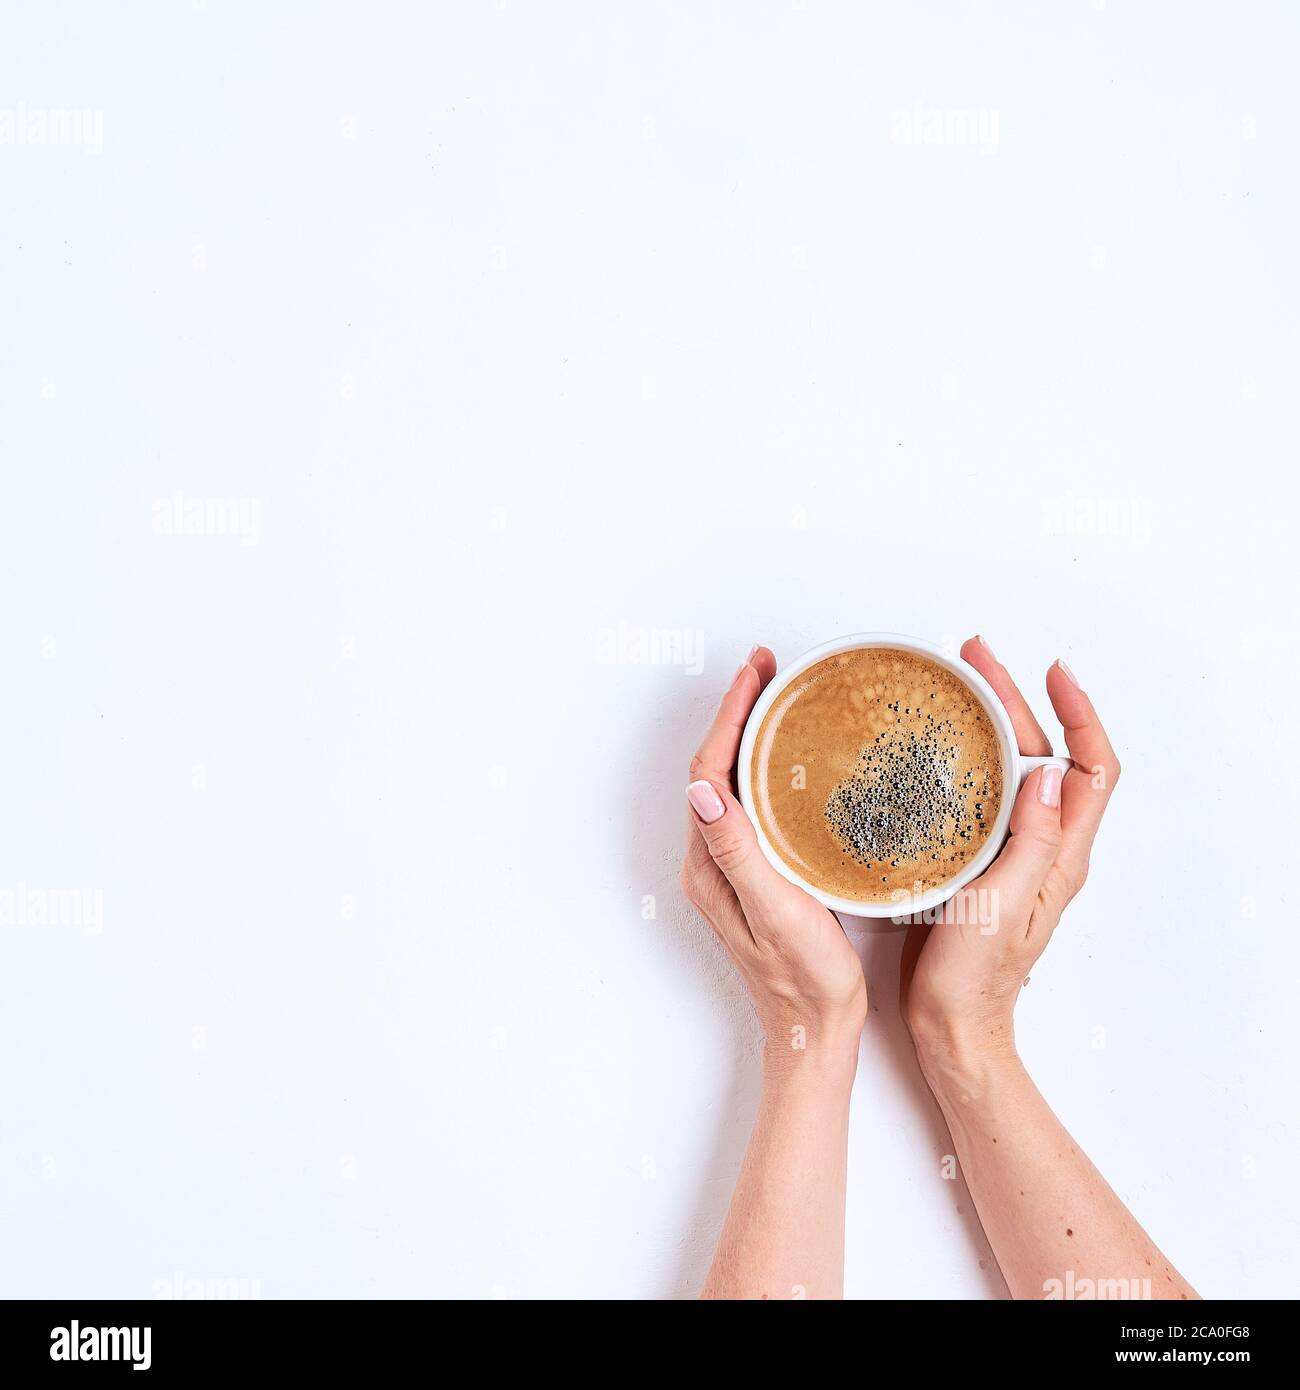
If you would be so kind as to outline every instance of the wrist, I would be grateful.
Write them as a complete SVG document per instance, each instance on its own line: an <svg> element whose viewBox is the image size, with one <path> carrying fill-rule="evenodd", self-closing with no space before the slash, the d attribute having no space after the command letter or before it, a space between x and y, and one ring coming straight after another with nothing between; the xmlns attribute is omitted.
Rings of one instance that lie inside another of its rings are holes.
<svg viewBox="0 0 1300 1390"><path fill-rule="evenodd" d="M784 1013L781 1017L764 1018L763 1075L765 1089L780 1089L795 1085L834 1090L850 1091L856 1071L863 1021L855 1016L807 1018Z"/></svg>
<svg viewBox="0 0 1300 1390"><path fill-rule="evenodd" d="M1024 1071L1016 1048L1011 1014L972 1019L942 1016L912 1021L911 1029L919 1067L928 1085L942 1106L947 1100L965 1104L984 1095L1002 1076Z"/></svg>

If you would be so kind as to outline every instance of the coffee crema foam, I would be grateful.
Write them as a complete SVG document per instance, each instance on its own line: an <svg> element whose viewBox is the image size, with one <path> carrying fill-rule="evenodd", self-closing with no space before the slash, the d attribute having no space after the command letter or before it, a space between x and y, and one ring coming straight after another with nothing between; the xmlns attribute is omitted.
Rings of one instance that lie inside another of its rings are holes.
<svg viewBox="0 0 1300 1390"><path fill-rule="evenodd" d="M751 793L761 826L777 853L802 878L834 896L875 904L894 902L931 891L959 874L984 846L1001 807L1003 792L1002 751L993 721L971 688L945 667L917 653L890 647L854 649L816 662L783 690L759 726L751 768Z"/></svg>

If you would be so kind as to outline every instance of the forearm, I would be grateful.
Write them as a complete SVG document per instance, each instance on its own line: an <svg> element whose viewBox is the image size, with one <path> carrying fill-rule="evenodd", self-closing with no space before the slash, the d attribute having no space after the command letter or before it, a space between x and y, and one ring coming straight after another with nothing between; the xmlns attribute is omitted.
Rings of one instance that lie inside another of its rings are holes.
<svg viewBox="0 0 1300 1390"><path fill-rule="evenodd" d="M1161 1299L1197 1298L1196 1293L1168 1262L1050 1109L1010 1044L987 1050L963 1048L950 1037L940 1042L917 1041L922 1069L946 1118L964 1176L991 1247L1013 1297L1134 1297Z"/></svg>
<svg viewBox="0 0 1300 1390"><path fill-rule="evenodd" d="M849 1101L856 1061L857 1037L829 1048L765 1062L763 1093L754 1129L702 1297L716 1299L841 1298L843 1293L844 1225Z"/></svg>

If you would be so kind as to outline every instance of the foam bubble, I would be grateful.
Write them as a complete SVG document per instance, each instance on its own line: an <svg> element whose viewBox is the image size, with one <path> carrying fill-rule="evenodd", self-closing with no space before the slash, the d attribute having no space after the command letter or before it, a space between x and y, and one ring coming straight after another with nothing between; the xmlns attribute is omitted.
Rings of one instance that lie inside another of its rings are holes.
<svg viewBox="0 0 1300 1390"><path fill-rule="evenodd" d="M824 810L831 830L847 854L865 866L897 867L903 862L936 859L947 851L972 841L984 827L983 803L966 797L975 787L973 775L958 783L955 771L963 732L949 720L937 720L918 709L888 706L903 723L892 726L862 750L856 771L832 790ZM980 791L987 798L987 781Z"/></svg>

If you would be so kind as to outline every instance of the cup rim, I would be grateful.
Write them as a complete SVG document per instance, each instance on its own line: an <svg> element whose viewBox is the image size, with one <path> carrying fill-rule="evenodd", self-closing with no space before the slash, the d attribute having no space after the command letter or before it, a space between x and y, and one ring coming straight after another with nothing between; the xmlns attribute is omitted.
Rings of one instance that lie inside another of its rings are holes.
<svg viewBox="0 0 1300 1390"><path fill-rule="evenodd" d="M810 649L779 670L758 699L746 723L737 760L737 788L740 801L754 827L763 856L788 880L834 912L867 920L900 919L928 912L945 902L988 868L1003 846L1019 784L1020 755L1008 712L983 676L959 656L951 656L936 644L901 633L869 632L837 637ZM998 734L1003 763L1003 794L997 818L980 852L955 876L927 893L885 903L871 903L830 894L805 880L781 858L769 841L754 806L751 785L752 758L758 730L768 710L793 679L819 661L842 652L875 647L894 647L920 654L949 670L972 689L989 715Z"/></svg>

